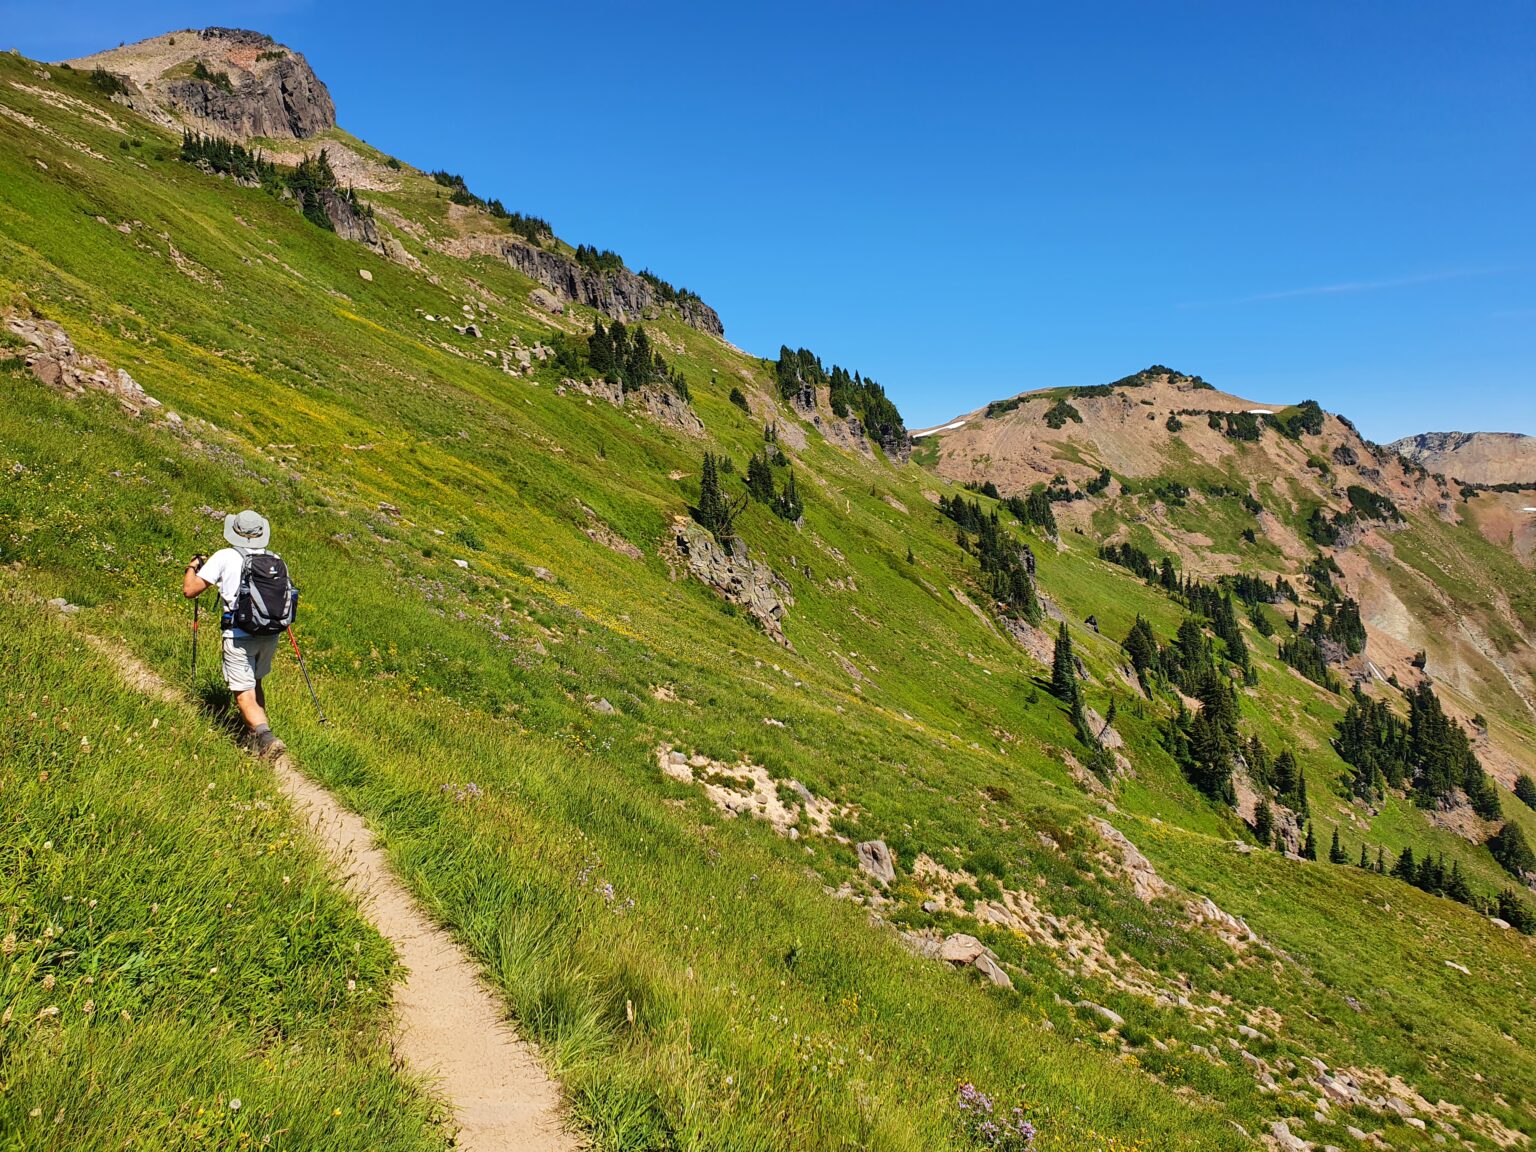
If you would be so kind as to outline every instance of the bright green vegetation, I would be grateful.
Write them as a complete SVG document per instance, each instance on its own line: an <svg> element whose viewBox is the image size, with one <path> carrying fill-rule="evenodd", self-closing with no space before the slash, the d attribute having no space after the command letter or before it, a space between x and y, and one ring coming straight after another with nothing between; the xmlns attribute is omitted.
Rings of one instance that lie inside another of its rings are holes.
<svg viewBox="0 0 1536 1152"><path fill-rule="evenodd" d="M0 786L5 867L0 873L0 1129L15 1148L276 1147L313 1149L442 1148L426 1099L392 1068L386 1028L394 957L330 879L269 777L191 706L152 700L128 689L102 655L22 589L23 580L10 571L0 581Z"/></svg>
<svg viewBox="0 0 1536 1152"><path fill-rule="evenodd" d="M77 627L121 640L169 678L185 678L187 608L173 593L185 556L218 540L218 510L261 508L304 593L299 630L333 725L318 726L290 664L272 682L276 721L302 765L372 821L408 883L474 953L563 1081L574 1117L603 1149L958 1149L956 1084L1026 1104L1041 1149L1240 1148L1283 1115L1304 1121L1307 1139L1346 1145L1345 1125L1381 1131L1394 1147L1433 1147L1432 1133L1357 1106L1315 1122L1307 1059L1388 1072L1467 1111L1447 1120L1456 1135L1487 1147L1487 1121L1536 1132L1530 939L1387 875L1260 850L1227 804L1202 794L1164 743L1178 704L1170 686L1144 697L1121 644L1141 619L1160 646L1176 642L1191 606L1099 554L1099 538L1047 528L1051 498L975 499L913 464L833 446L781 404L777 441L764 440L765 407L820 361L746 358L666 312L643 325L656 372L622 407L566 388L555 358L510 376L484 350L559 343L528 297L533 285L495 259L454 260L408 239L440 284L311 225L291 204L179 163L172 138L131 156L101 122L48 106L7 81L33 82L25 61L0 57L0 99L98 155L0 118L0 301L57 319L82 349L124 368L187 423L127 415L107 396L59 397L0 355L0 557L16 585L82 605ZM1510 885L1501 865L1394 794L1374 813L1350 802L1352 773L1330 742L1349 701L1296 675L1229 598L1207 642L1228 667L1241 638L1254 683L1229 682L1231 724L1303 770L1315 838L1349 853L1435 852L1485 896ZM897 858L897 882L879 894L858 873L853 843L809 830L794 841L749 818L726 819L701 791L657 770L658 748L759 765L837 806L832 827L851 841L883 838ZM701 505L705 452L719 496L740 507L729 525L790 589L785 649L680 567L671 525ZM166 707L202 758L144 739L134 775L202 795L210 759L253 797L273 791L265 769L228 749L212 722ZM1180 894L1140 901L1093 829L1103 804L1164 880L1246 919L1262 941L1237 947L1192 919ZM143 734L154 707L127 697L100 665L42 662L51 629L18 649L31 674L116 703L123 731ZM895 929L974 933L1007 967L1013 990L910 954ZM439 240L454 234L443 184L400 168L398 190L364 197ZM1065 619L1037 617L1084 665L1067 699L1005 628L1031 628L1030 591ZM307 1074L323 1090L388 1106L408 1148L420 1103L371 1064L367 1044L353 1065L377 1085ZM1132 769L1088 778L1080 708L1110 715ZM1086 957L972 914L1010 900L1054 917ZM698 438L651 419L640 397L678 378L707 432ZM358 935L369 1011L342 1036L376 1036L384 955ZM1237 477L1208 469L1166 480L1201 515ZM793 465L801 523L745 493L765 461L778 499ZM229 1025L230 1052L267 1024L280 1011L253 999ZM846 401L879 441L877 386L855 373ZM163 869L160 833L147 830L109 857ZM34 917L64 917L73 888L27 887ZM187 871L216 882L192 841L219 830L186 824ZM307 888L338 925L353 917L311 871ZM564 335L579 356L595 315L574 307ZM941 893L914 873L922 856L959 877ZM481 340L426 319L469 307ZM1240 1046L1272 1066L1282 1091L1264 1092ZM152 1099L155 1066L114 1063ZM249 905L279 929L285 889ZM1501 794L1504 813L1531 833L1536 814ZM269 878L264 856L238 873L253 892ZM1141 484L1115 498L1136 509L1159 497ZM84 76L58 83L105 109ZM252 997L316 995L303 980ZM241 825L276 840L268 812ZM244 964L276 962L254 943Z"/></svg>

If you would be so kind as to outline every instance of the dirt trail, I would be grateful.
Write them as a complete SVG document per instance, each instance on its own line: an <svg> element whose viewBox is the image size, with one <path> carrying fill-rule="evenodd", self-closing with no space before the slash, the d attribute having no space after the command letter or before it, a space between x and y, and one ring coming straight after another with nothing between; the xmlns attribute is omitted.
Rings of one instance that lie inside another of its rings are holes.
<svg viewBox="0 0 1536 1152"><path fill-rule="evenodd" d="M471 1152L574 1152L582 1143L562 1127L558 1086L550 1079L530 1045L521 1040L506 1020L500 998L485 984L468 954L420 908L394 872L365 822L307 777L286 754L273 765L278 785L300 814L375 928L391 942L408 973L394 994L395 1052L413 1074L428 1078L452 1111L456 1128L455 1149ZM153 671L113 642L81 631L84 637L113 661L126 683L138 691L171 702L182 696Z"/></svg>

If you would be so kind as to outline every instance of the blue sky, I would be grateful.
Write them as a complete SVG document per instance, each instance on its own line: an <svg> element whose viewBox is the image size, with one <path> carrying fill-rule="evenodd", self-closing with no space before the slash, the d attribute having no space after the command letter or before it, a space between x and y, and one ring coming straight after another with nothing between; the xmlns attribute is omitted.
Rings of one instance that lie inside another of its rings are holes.
<svg viewBox="0 0 1536 1152"><path fill-rule="evenodd" d="M500 6L375 3L54 0L48 4L0 2L0 46L54 60L168 30L214 23L258 28L305 53L332 91L343 127L414 164L462 171L475 191L550 219L564 239L612 248L715 304L734 343L770 356L785 342L880 379L915 428L1029 387L1104 382L1159 361L1261 402L1316 398L1382 442L1417 430L1536 430L1536 7L1521 3L1076 4L545 4Z"/></svg>

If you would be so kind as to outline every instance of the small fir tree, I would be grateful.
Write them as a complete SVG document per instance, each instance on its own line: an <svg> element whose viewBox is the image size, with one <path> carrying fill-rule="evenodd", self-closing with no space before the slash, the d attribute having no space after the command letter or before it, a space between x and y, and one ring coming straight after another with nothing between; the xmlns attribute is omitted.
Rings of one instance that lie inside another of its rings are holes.
<svg viewBox="0 0 1536 1152"><path fill-rule="evenodd" d="M1329 862L1335 864L1346 864L1350 861L1341 843L1338 828L1334 827L1329 854Z"/></svg>
<svg viewBox="0 0 1536 1152"><path fill-rule="evenodd" d="M1078 688L1072 642L1066 622L1061 621L1054 649L1051 691L1059 699L1069 704L1077 700Z"/></svg>
<svg viewBox="0 0 1536 1152"><path fill-rule="evenodd" d="M1307 831L1302 853L1303 858L1315 862L1318 858L1317 843L1313 826L1310 822L1307 826Z"/></svg>
<svg viewBox="0 0 1536 1152"><path fill-rule="evenodd" d="M1274 839L1275 828L1272 807L1267 799L1261 799L1256 807L1254 825L1254 833L1259 842L1268 847Z"/></svg>

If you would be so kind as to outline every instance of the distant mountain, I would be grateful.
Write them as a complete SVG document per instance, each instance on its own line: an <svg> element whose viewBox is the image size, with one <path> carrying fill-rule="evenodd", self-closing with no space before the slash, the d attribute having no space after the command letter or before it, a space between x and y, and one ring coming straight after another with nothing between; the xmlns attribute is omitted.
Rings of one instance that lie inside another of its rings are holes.
<svg viewBox="0 0 1536 1152"><path fill-rule="evenodd" d="M1428 469L1466 482L1478 484L1536 483L1536 437L1514 433L1490 432L1430 432L1403 438L1387 446Z"/></svg>

